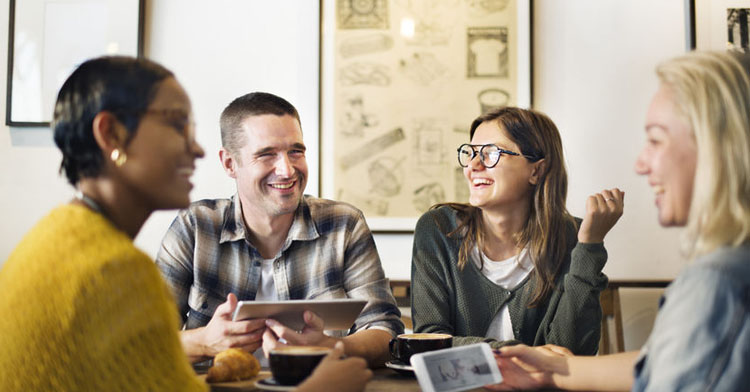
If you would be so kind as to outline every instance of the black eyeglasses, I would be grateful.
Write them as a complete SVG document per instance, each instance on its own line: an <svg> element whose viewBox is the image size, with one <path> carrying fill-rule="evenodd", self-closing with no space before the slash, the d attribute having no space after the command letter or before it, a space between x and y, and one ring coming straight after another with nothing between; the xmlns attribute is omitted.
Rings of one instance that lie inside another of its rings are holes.
<svg viewBox="0 0 750 392"><path fill-rule="evenodd" d="M493 144L477 145L467 144L463 144L457 149L458 155L458 162L461 167L467 167L470 163L478 154L480 158L480 162L487 168L492 168L496 166L500 158L503 154L515 156L522 156L534 162L539 160L542 157L531 156L503 149Z"/></svg>
<svg viewBox="0 0 750 392"><path fill-rule="evenodd" d="M165 108L163 109L146 109L142 111L138 111L123 109L116 110L113 112L129 116L143 117L149 115L159 116L161 120L184 136L190 138L195 136L195 123L192 115L193 114L182 109L173 109Z"/></svg>
<svg viewBox="0 0 750 392"><path fill-rule="evenodd" d="M154 115L159 117L168 124L185 135L188 135L194 132L195 122L191 113L181 109L148 109L144 111L143 115Z"/></svg>

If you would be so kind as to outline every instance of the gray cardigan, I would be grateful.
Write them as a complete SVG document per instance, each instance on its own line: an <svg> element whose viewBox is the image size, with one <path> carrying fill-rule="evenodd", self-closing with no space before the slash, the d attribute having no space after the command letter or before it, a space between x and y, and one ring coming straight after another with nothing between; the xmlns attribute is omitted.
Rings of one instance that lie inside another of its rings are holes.
<svg viewBox="0 0 750 392"><path fill-rule="evenodd" d="M419 220L415 230L412 262L411 281L412 316L415 331L454 334L454 346L485 341L496 347L511 344L541 345L550 343L566 347L576 354L592 355L597 352L602 314L599 298L601 292L607 285L608 279L601 271L608 257L603 244L577 244L577 229L572 223L569 227L569 252L562 264L553 290L543 304L534 308L527 307L534 288L533 272L520 284L510 291L488 280L470 259L462 271L457 268L458 253L463 237L459 233L448 238L447 234L455 230L457 214L452 208L446 206L426 212ZM491 322L502 306L507 303L516 340L500 341L484 337Z"/></svg>

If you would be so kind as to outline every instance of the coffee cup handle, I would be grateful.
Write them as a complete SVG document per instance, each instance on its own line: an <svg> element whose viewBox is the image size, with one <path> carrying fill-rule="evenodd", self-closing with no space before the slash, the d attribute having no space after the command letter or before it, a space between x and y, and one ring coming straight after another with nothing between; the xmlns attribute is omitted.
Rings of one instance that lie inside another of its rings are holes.
<svg viewBox="0 0 750 392"><path fill-rule="evenodd" d="M396 343L397 342L397 338L392 338L389 342L389 350L391 355L393 359L399 359L398 346Z"/></svg>
<svg viewBox="0 0 750 392"><path fill-rule="evenodd" d="M413 355L414 353L408 340L404 342L404 348L409 356Z"/></svg>

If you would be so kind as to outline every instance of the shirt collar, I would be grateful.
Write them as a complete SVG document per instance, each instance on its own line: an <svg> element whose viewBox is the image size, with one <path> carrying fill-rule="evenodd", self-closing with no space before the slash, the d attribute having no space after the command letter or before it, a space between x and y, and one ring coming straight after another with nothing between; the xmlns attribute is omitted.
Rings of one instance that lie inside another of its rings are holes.
<svg viewBox="0 0 750 392"><path fill-rule="evenodd" d="M239 201L239 197L237 193L230 198L230 203L224 214L224 221L220 236L220 243L238 241L244 239L246 230L245 229L244 221L242 217L242 212L241 205Z"/></svg>
<svg viewBox="0 0 750 392"><path fill-rule="evenodd" d="M320 235L312 218L309 205L307 202L308 195L304 195L297 209L283 249L284 250L290 245L292 241L307 241L317 239ZM230 242L243 240L247 237L246 232L247 232L242 213L242 209L238 193L236 193L230 200L230 204L225 213L224 224L221 231L220 239L220 243Z"/></svg>
<svg viewBox="0 0 750 392"><path fill-rule="evenodd" d="M295 213L295 217L291 227L287 238L287 242L294 241L307 241L317 239L320 235L314 221L311 216L310 207L307 201L309 195L304 195Z"/></svg>

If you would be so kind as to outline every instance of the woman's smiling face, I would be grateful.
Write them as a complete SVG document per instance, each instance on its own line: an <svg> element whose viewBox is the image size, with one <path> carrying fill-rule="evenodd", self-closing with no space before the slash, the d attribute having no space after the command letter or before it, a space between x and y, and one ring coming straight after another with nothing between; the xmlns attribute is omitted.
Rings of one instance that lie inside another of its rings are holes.
<svg viewBox="0 0 750 392"><path fill-rule="evenodd" d="M639 174L648 176L648 181L655 194L655 202L659 212L659 221L662 226L684 226L687 222L689 214L697 162L697 147L693 133L686 119L676 109L674 95L669 86L662 84L654 96L648 110L645 128L647 140L635 164L635 171Z"/></svg>
<svg viewBox="0 0 750 392"><path fill-rule="evenodd" d="M470 193L469 203L474 206L485 209L498 208L504 209L511 207L524 205L527 209L530 202L530 194L536 181L535 167L539 164L530 162L524 156L503 154L496 165L491 168L485 168L478 153L464 169L464 174L468 181ZM477 145L493 144L503 149L519 153L521 152L519 146L511 140L506 131L500 127L497 120L483 122L477 127L470 144Z"/></svg>

